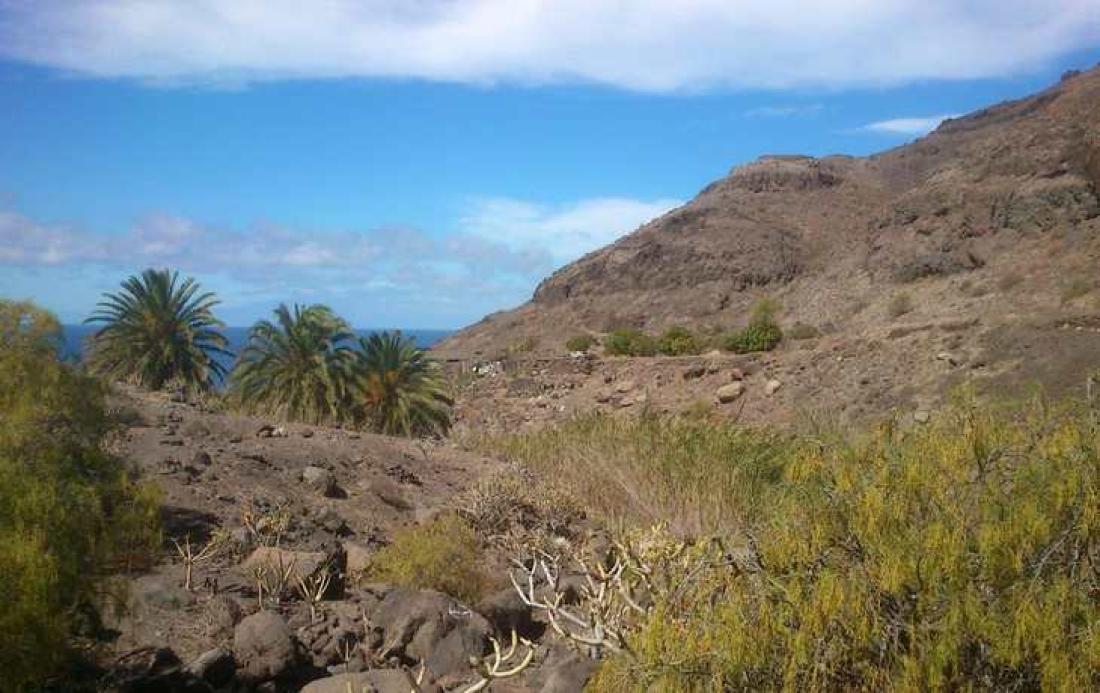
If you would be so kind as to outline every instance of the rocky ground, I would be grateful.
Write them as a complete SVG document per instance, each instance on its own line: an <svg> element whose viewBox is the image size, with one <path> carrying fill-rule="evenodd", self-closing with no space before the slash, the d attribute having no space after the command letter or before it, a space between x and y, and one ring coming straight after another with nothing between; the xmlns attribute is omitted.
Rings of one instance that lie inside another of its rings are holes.
<svg viewBox="0 0 1100 693"><path fill-rule="evenodd" d="M497 433L536 428L588 413L631 414L644 410L666 413L695 413L755 425L793 426L812 420L858 426L893 416L907 422L926 420L959 386L972 386L979 394L1021 395L1038 386L1051 395L1084 396L1100 362L1100 322L1092 312L1050 311L1061 316L991 324L979 316L951 319L929 319L915 312L859 336L834 332L807 339L788 339L773 352L739 355L716 350L696 357L605 357L596 353L571 356L457 360L450 364L461 393L457 403L456 429L461 433Z"/></svg>
<svg viewBox="0 0 1100 693"><path fill-rule="evenodd" d="M513 628L537 643L533 661L520 676L492 683L491 691L578 691L593 664L542 633L545 629L503 578L481 603L468 605L442 593L363 583L354 578L374 551L388 543L396 532L454 506L467 488L501 470L502 464L442 443L422 443L324 427L273 424L257 418L204 411L198 406L131 391L118 394L113 406L129 424L114 446L163 492L165 548L155 566L131 580L126 605L110 611L107 624L116 634L108 663L107 689L134 691L349 691L411 691L406 674L426 669L422 690L465 690L480 680L469 660L488 654L492 635L506 641ZM272 593L278 572L316 587L325 575L331 580L312 613L307 599L289 587L278 602L268 599L260 609L262 584ZM210 558L201 554L213 538L218 548ZM187 587L187 547L195 558ZM506 557L490 553L490 559L501 565Z"/></svg>

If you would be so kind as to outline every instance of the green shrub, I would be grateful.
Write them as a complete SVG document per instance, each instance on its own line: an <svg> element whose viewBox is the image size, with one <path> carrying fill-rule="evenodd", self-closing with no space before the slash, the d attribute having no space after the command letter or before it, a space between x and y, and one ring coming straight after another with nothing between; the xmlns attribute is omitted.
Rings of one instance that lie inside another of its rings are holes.
<svg viewBox="0 0 1100 693"><path fill-rule="evenodd" d="M769 351L775 348L783 339L783 333L775 318L779 308L778 304L770 299L763 299L754 304L749 323L745 329L727 336L723 341L722 348L737 353L747 353Z"/></svg>
<svg viewBox="0 0 1100 693"><path fill-rule="evenodd" d="M596 337L586 334L582 334L571 337L565 343L566 349L570 352L586 352L597 343Z"/></svg>
<svg viewBox="0 0 1100 693"><path fill-rule="evenodd" d="M708 497L702 505L723 502L729 515L744 504L750 509L721 538L731 562L712 562L703 575L682 576L684 587L658 603L629 638L630 653L607 660L590 686L599 691L801 690L1096 690L1100 683L1100 577L1095 568L1100 547L1100 426L1092 412L1041 403L1020 410L959 401L928 425L905 431L888 424L858 440L820 438L792 446L760 468L754 457L710 456L718 447L702 442L737 435L716 426L696 430L689 459L703 455L710 463L688 463L712 477L725 466L769 470L765 475L744 471L758 482L751 494L722 484L723 499ZM635 487L634 505L669 504L666 494L675 488L663 485ZM570 448L593 450L573 432ZM662 456L674 454L667 440L659 441ZM601 467L588 456L587 470ZM684 501L693 488L679 487ZM650 473L668 474L659 464Z"/></svg>
<svg viewBox="0 0 1100 693"><path fill-rule="evenodd" d="M699 354L703 349L704 342L685 327L675 326L665 331L658 340L658 351L663 354L673 356Z"/></svg>
<svg viewBox="0 0 1100 693"><path fill-rule="evenodd" d="M488 588L488 579L482 567L483 556L475 532L463 519L453 514L445 514L424 525L412 528L398 534L392 543L373 556L364 576L371 579L417 589L431 589L446 593L468 603L476 602Z"/></svg>
<svg viewBox="0 0 1100 693"><path fill-rule="evenodd" d="M113 425L105 405L103 385L62 363L58 355L60 332L56 319L30 305L0 300L0 585L4 585L4 606L0 613L0 669L4 674L4 690L23 690L53 677L68 660L79 613L93 612L113 571L148 567L159 543L156 494L150 489L133 484L122 461L105 452L103 441Z"/></svg>
<svg viewBox="0 0 1100 693"><path fill-rule="evenodd" d="M914 307L911 296L905 292L900 292L893 295L887 307L887 312L890 318L897 318L912 311Z"/></svg>
<svg viewBox="0 0 1100 693"><path fill-rule="evenodd" d="M657 352L657 341L652 337L638 330L632 329L614 331L603 340L604 352L609 355L630 356L654 356Z"/></svg>

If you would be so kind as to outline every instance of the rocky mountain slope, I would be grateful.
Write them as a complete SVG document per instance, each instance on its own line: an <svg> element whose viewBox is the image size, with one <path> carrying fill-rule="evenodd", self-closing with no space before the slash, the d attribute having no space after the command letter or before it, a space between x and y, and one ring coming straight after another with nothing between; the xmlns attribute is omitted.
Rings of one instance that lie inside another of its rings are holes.
<svg viewBox="0 0 1100 693"><path fill-rule="evenodd" d="M879 399L883 405L919 405L940 398L952 382L975 378L999 385L1038 380L1054 390L1083 386L1087 369L1100 364L1096 261L1100 238L1100 67L1081 73L1069 73L1047 91L944 122L935 132L910 144L866 158L769 156L733 169L730 175L706 187L694 200L552 274L538 286L531 301L515 310L494 314L452 336L435 350L443 357L486 361L519 351L538 357L564 356L566 337L583 332L602 334L626 326L657 332L675 324L715 332L743 325L753 302L767 296L781 303L780 324L804 323L816 327L823 336L803 341L789 340L766 360L768 374L792 384L761 419L808 401L835 409ZM593 404L592 397L570 403L570 410ZM658 383L639 383L659 393Z"/></svg>
<svg viewBox="0 0 1100 693"><path fill-rule="evenodd" d="M596 665L553 638L540 617L525 606L506 579L509 554L487 541L479 557L487 579L480 600L466 604L447 594L367 581L363 572L369 560L405 530L469 505L472 491L511 474L502 462L468 452L442 441L415 441L320 426L275 423L171 400L165 396L118 387L112 403L124 423L112 445L160 493L164 548L121 583L125 601L106 601L99 657L103 672L85 671L76 690L129 692L277 691L409 693L409 675L425 671L420 691L465 690L480 680L475 663L488 653L492 635L505 640L512 629L533 641L531 661L519 674L494 681L491 691L577 691Z"/></svg>

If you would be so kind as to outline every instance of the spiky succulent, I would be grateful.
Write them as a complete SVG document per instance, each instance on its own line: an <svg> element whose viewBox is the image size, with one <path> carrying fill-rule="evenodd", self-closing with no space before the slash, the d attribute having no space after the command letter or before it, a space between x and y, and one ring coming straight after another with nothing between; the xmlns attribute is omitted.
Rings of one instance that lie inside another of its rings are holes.
<svg viewBox="0 0 1100 693"><path fill-rule="evenodd" d="M139 276L131 276L122 283L119 293L106 293L87 322L104 324L89 339L88 367L95 373L116 380L131 382L153 390L160 389L170 383L177 383L189 389L208 390L223 378L226 371L216 356L230 356L226 339L220 330L225 326L211 311L219 302L213 293L201 291L199 284L191 276L181 281L178 271L147 269Z"/></svg>

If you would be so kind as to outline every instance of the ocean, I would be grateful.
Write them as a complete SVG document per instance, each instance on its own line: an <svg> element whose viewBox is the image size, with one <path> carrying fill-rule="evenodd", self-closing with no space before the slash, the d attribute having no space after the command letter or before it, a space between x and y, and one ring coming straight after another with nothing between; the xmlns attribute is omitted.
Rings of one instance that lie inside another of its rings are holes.
<svg viewBox="0 0 1100 693"><path fill-rule="evenodd" d="M63 339L63 356L68 360L78 361L81 356L85 339L100 327L97 325L63 325L62 335ZM246 327L226 327L223 332L229 342L228 350L234 353L234 357L217 357L227 369L231 368L236 353L246 345L249 329ZM429 348L454 332L449 330L408 329L399 331L413 339L420 348ZM374 329L354 329L356 334L366 336L383 330L381 327Z"/></svg>

